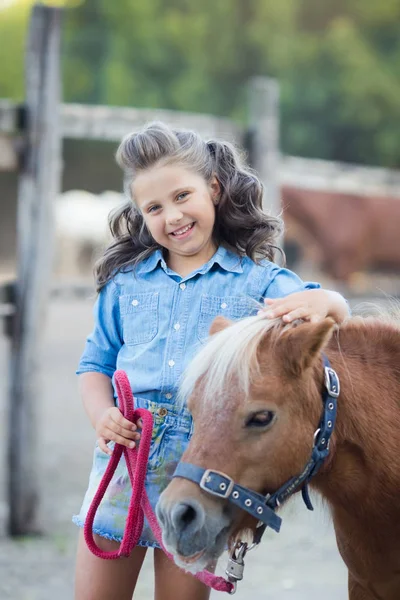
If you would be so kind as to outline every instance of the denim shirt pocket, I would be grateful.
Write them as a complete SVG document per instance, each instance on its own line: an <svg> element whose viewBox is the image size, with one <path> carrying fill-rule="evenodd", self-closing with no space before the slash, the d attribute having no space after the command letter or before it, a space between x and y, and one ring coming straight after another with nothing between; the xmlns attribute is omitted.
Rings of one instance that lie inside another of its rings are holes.
<svg viewBox="0 0 400 600"><path fill-rule="evenodd" d="M238 320L257 313L259 308L256 302L251 297L237 296L219 296L203 295L201 299L200 311L197 332L199 340L203 343L207 340L212 322L217 316L221 315L231 320Z"/></svg>
<svg viewBox="0 0 400 600"><path fill-rule="evenodd" d="M159 292L147 292L128 295L121 295L119 299L120 305L120 311L122 320L123 338L126 345L136 345L150 342L158 333Z"/></svg>

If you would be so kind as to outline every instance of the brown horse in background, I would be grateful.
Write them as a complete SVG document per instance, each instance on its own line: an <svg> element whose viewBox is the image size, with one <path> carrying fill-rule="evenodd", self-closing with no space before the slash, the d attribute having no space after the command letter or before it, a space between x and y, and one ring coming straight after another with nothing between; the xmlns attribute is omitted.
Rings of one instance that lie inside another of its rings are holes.
<svg viewBox="0 0 400 600"><path fill-rule="evenodd" d="M322 411L321 392L323 385L322 352L327 355L341 382L336 426L332 436L329 456L311 484L327 501L331 509L339 550L349 570L349 599L354 600L400 600L400 327L378 320L354 318L337 327L330 318L317 324L305 323L290 327L257 317L251 317L233 324L218 316L212 327L212 337L190 365L183 383L183 395L189 394L189 406L194 419L194 434L181 461L225 473L241 485L263 494L272 493L290 478L301 473L310 456L314 436ZM175 477L162 495L157 508L165 545L180 565L195 571L203 568L221 554L227 543L245 530L255 530L256 520L224 500L210 495L189 480Z"/></svg>
<svg viewBox="0 0 400 600"><path fill-rule="evenodd" d="M302 189L283 185L281 192L283 215L287 232L286 237L287 241L293 240L308 255L312 246L316 265L332 277L343 281L348 280L353 273L368 270L389 269L398 271L400 264L400 245L398 240L400 223L400 197L368 196L328 191Z"/></svg>

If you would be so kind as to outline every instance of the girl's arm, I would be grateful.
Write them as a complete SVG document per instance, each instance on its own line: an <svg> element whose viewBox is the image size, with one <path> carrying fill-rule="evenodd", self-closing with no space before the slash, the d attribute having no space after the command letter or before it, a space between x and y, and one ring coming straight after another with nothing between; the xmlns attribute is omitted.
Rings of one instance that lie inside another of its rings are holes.
<svg viewBox="0 0 400 600"><path fill-rule="evenodd" d="M328 316L332 317L337 323L340 323L350 316L349 308L344 298L338 292L322 289L311 289L298 292L296 292L282 298L266 298L264 301L268 306L264 309L266 318L273 318L282 317L283 321L288 323L296 319L303 319L315 322L320 320Z"/></svg>
<svg viewBox="0 0 400 600"><path fill-rule="evenodd" d="M107 446L107 442L112 441L117 442L128 447L135 447L135 441L139 439L140 435L137 431L137 426L125 418L120 411L115 405L111 380L108 376L97 372L84 372L79 377L79 388L85 410L94 429L95 429L100 449L109 455L113 451Z"/></svg>

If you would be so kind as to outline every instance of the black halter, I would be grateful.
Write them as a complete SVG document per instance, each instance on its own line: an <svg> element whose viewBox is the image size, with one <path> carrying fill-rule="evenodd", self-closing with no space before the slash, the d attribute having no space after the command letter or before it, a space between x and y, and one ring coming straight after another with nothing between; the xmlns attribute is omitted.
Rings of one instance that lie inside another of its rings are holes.
<svg viewBox="0 0 400 600"><path fill-rule="evenodd" d="M336 373L330 366L329 360L323 355L324 373L324 390L322 395L323 411L319 425L314 435L314 442L311 457L300 474L292 478L282 485L275 493L265 496L237 484L227 475L218 471L202 468L189 463L180 462L175 471L173 477L181 477L198 484L202 490L231 502L247 512L259 521L253 542L258 545L267 526L279 532L282 520L274 511L301 487L303 500L309 510L313 510L308 489L308 483L318 472L329 453L329 443L336 422L337 406L337 401L340 391L339 379Z"/></svg>

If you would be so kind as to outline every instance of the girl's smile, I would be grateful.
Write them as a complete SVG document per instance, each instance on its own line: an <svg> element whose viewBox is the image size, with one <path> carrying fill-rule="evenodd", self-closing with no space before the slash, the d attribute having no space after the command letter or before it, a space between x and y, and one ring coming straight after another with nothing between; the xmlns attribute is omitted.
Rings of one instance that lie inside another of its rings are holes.
<svg viewBox="0 0 400 600"><path fill-rule="evenodd" d="M181 227L181 228L170 233L175 239L186 239L190 234L192 232L195 225L195 221L183 227Z"/></svg>

